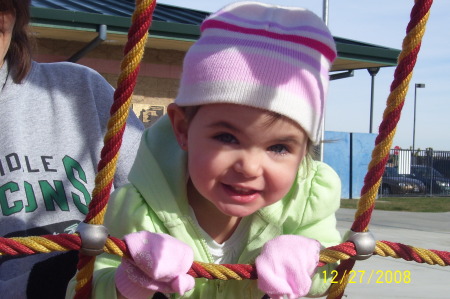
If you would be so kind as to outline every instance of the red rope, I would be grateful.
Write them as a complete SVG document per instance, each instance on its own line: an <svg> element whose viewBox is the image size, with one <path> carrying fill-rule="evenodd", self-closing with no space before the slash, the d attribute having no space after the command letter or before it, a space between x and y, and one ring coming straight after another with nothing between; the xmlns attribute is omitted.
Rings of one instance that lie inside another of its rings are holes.
<svg viewBox="0 0 450 299"><path fill-rule="evenodd" d="M39 253L27 247L15 239L5 238L0 238L0 255L15 255L13 256L35 254ZM408 261L414 261L418 263L427 263L427 261L420 257L417 253L411 246L388 241L379 241L389 247L398 257ZM79 250L81 247L81 238L76 234L60 234L56 235L44 235L39 237L49 240L66 248L66 250ZM223 264L223 266L235 272L241 277L245 279L257 279L256 269L253 265L241 264ZM357 254L354 244L351 242L344 242L344 243L329 247L326 250L340 252L352 257ZM196 278L200 278L215 279L200 263L194 262L188 274ZM125 242L115 237L108 237L117 247L124 256L131 258ZM429 250L438 256L446 265L450 265L450 252L435 250ZM85 259L79 261L80 266L84 267L89 260ZM318 265L320 267L326 265L326 262L320 261ZM349 264L342 263L340 265L347 265ZM337 271L342 272L346 271L341 267L345 271Z"/></svg>
<svg viewBox="0 0 450 299"><path fill-rule="evenodd" d="M414 68L420 48L420 43L416 47L403 58L399 62L394 73L394 79L389 90L392 92L407 78ZM375 141L375 147L387 138L396 127L401 115L401 111L403 107L404 100L396 107L391 112L384 116L379 128L379 133ZM384 171L388 156L386 156L376 165L368 170L364 179L364 185L361 191L361 195L366 194L381 178ZM410 22L407 27L407 34L426 16L432 4L433 0L418 0L412 9ZM351 229L356 232L360 232L365 231L369 224L374 205L371 205L367 210L358 217L356 217Z"/></svg>
<svg viewBox="0 0 450 299"><path fill-rule="evenodd" d="M150 27L153 12L156 5L156 1L152 1L150 5L138 13L140 15L134 14L131 26L128 32L128 38L127 43L124 49L125 57L146 35ZM110 110L110 115L113 116L124 106L132 95L136 82L140 67L140 63L138 63L135 69L128 74L126 78L120 78L114 93L114 100ZM109 199L113 180L105 184L99 182L98 175L96 178L96 188L94 189L92 201L89 204L89 211L85 218L84 222L91 223L94 218L98 217L105 208ZM104 145L101 154L101 158L98 167L98 172L104 170L113 160L117 156L121 146L125 128L125 124L108 140L104 140ZM87 282L77 290L75 297L77 299L85 298L89 297L92 291L92 274ZM80 253L77 268L80 270L95 258ZM108 123L108 131L115 127L111 117ZM100 186L104 186L101 190L97 190ZM114 170L116 165L113 165Z"/></svg>

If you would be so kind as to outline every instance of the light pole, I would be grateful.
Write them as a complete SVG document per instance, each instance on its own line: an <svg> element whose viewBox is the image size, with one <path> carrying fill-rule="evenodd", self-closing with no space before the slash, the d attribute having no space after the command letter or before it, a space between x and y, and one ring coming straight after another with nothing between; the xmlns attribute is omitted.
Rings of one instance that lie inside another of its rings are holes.
<svg viewBox="0 0 450 299"><path fill-rule="evenodd" d="M416 104L417 92L417 88L425 88L425 84L421 83L416 83L415 85L414 102L414 114L413 131L413 139L412 150L414 154L415 146L415 133L416 115Z"/></svg>
<svg viewBox="0 0 450 299"><path fill-rule="evenodd" d="M326 25L327 26L328 26L329 12L329 0L323 0L323 9L322 14L323 20Z"/></svg>

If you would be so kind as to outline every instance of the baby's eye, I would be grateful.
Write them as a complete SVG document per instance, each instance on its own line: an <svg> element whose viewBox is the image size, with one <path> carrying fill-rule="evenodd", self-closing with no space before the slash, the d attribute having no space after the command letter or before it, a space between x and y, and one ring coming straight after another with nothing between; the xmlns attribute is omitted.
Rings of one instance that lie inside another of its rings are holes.
<svg viewBox="0 0 450 299"><path fill-rule="evenodd" d="M236 138L232 135L228 133L224 133L217 135L213 138L221 142L229 144L237 144L238 142Z"/></svg>
<svg viewBox="0 0 450 299"><path fill-rule="evenodd" d="M282 144L277 144L269 147L268 150L277 154L279 154L281 155L289 153L288 147Z"/></svg>

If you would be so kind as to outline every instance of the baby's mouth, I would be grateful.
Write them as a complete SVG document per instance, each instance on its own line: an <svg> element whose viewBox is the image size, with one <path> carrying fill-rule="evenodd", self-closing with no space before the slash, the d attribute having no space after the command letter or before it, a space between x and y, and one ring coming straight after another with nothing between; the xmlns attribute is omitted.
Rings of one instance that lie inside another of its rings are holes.
<svg viewBox="0 0 450 299"><path fill-rule="evenodd" d="M240 187L235 186L227 185L230 190L237 194L242 195L252 195L258 192L257 190Z"/></svg>

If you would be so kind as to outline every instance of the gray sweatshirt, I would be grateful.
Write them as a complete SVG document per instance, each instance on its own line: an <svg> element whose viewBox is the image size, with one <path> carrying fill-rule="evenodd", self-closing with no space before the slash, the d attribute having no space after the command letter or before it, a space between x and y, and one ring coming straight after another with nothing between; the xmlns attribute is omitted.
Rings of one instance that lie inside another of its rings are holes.
<svg viewBox="0 0 450 299"><path fill-rule="evenodd" d="M21 84L15 84L8 75L7 63L0 70L0 237L13 237L48 234L73 233L77 224L85 218L95 183L94 181L102 147L114 91L112 87L101 75L89 68L71 63L34 63L29 74ZM0 293L2 298L60 298L68 280L74 275L77 252L63 254L55 253L16 257L4 256L0 257ZM138 147L143 125L130 110L130 115L125 132L114 181L115 187L125 184Z"/></svg>

